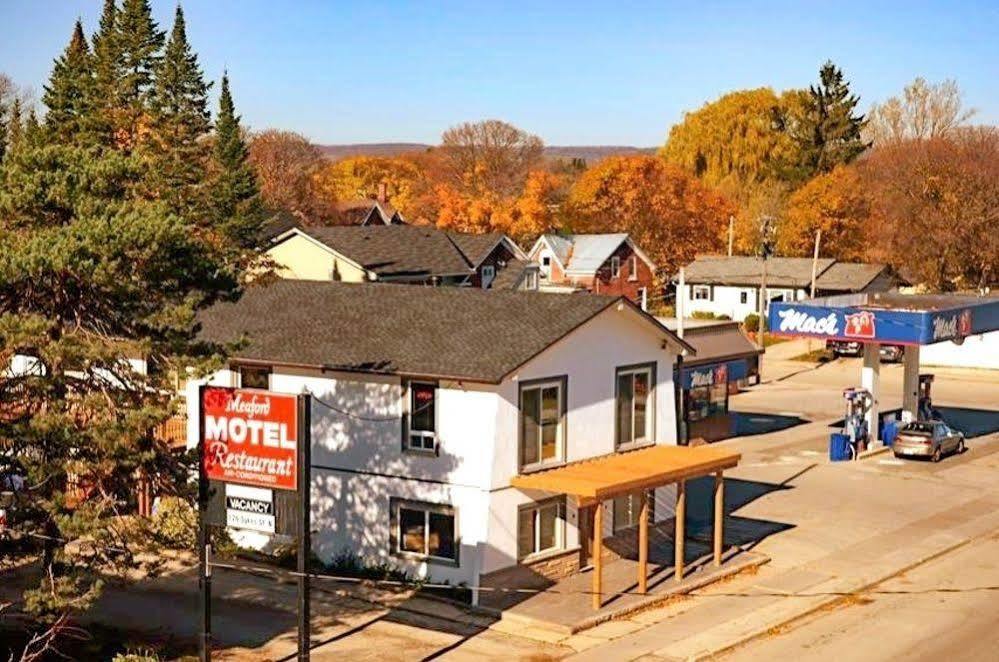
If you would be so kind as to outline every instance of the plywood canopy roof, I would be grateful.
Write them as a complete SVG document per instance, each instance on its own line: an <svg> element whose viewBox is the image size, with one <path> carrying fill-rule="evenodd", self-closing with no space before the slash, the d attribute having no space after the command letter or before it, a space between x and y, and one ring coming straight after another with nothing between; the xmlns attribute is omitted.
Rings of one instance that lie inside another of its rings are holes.
<svg viewBox="0 0 999 662"><path fill-rule="evenodd" d="M573 495L582 501L602 500L629 493L660 486L681 480L703 476L736 466L741 458L739 453L708 445L688 446L657 445L642 449L590 459L547 470L518 475L511 480L511 486L523 489L534 489Z"/></svg>

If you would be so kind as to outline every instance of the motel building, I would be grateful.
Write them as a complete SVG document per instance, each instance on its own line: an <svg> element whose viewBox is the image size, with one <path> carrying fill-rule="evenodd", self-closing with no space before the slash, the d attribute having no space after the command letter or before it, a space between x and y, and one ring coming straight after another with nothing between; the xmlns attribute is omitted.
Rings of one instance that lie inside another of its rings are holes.
<svg viewBox="0 0 999 662"><path fill-rule="evenodd" d="M724 566L729 556L722 546L723 471L737 465L740 455L713 446L677 446L675 366L680 352L694 357L695 349L623 296L419 287L394 284L283 280L248 289L238 302L218 304L200 315L203 340L226 343L242 338L228 365L206 381L188 383L188 445L197 446L200 431L199 384L310 395L312 546L324 561L349 552L369 564L388 563L416 577L470 587L545 586L575 577L582 587L577 600L586 610L603 605L615 591L646 592L650 566L670 565L679 582L690 567L694 543L686 543L686 480L708 476L708 513L714 503L715 520L702 554L707 567ZM472 603L507 608L496 600L508 594L474 589ZM236 530L238 541L264 546L269 535Z"/></svg>

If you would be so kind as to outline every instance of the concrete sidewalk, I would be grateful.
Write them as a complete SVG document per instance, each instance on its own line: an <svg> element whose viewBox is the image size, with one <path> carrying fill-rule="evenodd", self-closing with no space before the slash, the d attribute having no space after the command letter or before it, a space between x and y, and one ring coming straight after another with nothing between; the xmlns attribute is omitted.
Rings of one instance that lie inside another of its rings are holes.
<svg viewBox="0 0 999 662"><path fill-rule="evenodd" d="M761 635L775 631L811 613L851 600L850 596L999 530L999 491L996 487L999 435L976 441L969 457L957 457L943 475L907 472L905 467L867 463L796 465L781 463L738 470L727 490L731 497L732 519L750 522L794 522L793 526L748 545L771 556L772 562L752 576L742 577L721 586L707 587L676 603L595 629L561 642L578 650L572 660L697 659L713 656Z"/></svg>

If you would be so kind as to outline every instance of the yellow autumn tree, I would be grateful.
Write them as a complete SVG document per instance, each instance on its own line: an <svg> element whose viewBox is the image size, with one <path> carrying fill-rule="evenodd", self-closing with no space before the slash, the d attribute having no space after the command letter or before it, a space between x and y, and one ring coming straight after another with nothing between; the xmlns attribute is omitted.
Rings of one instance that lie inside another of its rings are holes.
<svg viewBox="0 0 999 662"><path fill-rule="evenodd" d="M667 275L694 258L696 254L722 250L729 217L736 212L736 207L726 198L679 167L654 156L623 156L607 158L582 174L569 193L566 215L572 230L576 232L627 232Z"/></svg>
<svg viewBox="0 0 999 662"><path fill-rule="evenodd" d="M333 200L353 200L361 198L372 198L376 196L382 183L386 185L389 202L405 216L411 211L423 172L414 161L405 157L390 158L365 156L355 156L324 165L315 175L317 188Z"/></svg>
<svg viewBox="0 0 999 662"><path fill-rule="evenodd" d="M789 196L783 216L779 222L776 240L778 254L790 256L807 256L813 253L816 231L821 230L821 255L847 261L864 259L867 252L867 238L872 219L872 202L869 188L855 166L838 166L829 173L815 177Z"/></svg>

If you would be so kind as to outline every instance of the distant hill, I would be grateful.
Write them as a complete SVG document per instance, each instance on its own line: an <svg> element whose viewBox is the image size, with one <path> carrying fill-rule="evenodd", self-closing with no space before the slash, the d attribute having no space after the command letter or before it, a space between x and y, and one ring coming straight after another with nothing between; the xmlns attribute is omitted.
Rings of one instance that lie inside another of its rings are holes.
<svg viewBox="0 0 999 662"><path fill-rule="evenodd" d="M317 145L324 155L331 159L337 160L348 157L359 156L391 157L410 152L424 151L434 146L426 143L372 143ZM651 147L645 148L630 146L587 145L577 146L546 146L544 152L547 158L581 158L592 163L608 156L639 154L655 154L656 148Z"/></svg>

